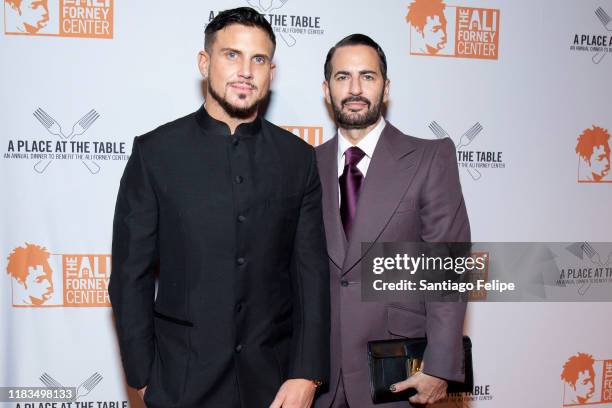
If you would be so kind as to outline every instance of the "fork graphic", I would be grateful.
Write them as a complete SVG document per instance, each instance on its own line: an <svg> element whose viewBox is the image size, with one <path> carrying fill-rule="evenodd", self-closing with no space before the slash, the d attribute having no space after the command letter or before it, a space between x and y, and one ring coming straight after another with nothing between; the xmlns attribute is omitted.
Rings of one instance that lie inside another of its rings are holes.
<svg viewBox="0 0 612 408"><path fill-rule="evenodd" d="M88 395L100 382L104 378L97 371L78 386L75 394L72 401L76 401L80 397ZM51 388L65 388L64 386L48 374L46 372L41 375L40 380L46 387Z"/></svg>
<svg viewBox="0 0 612 408"><path fill-rule="evenodd" d="M38 121L52 134L57 136L61 138L66 138L62 131L60 124L40 107L39 106L33 114Z"/></svg>
<svg viewBox="0 0 612 408"><path fill-rule="evenodd" d="M612 19L606 12L603 8L599 7L594 11L596 15L602 24L608 31L612 31ZM593 63L598 64L602 61L606 54L605 52L596 52L592 58Z"/></svg>
<svg viewBox="0 0 612 408"><path fill-rule="evenodd" d="M598 7L595 11L596 16L598 17L602 24L608 31L612 31L612 19L606 12L602 7Z"/></svg>
<svg viewBox="0 0 612 408"><path fill-rule="evenodd" d="M77 136L82 135L100 116L95 109L92 109L74 124L71 132L67 139L70 140Z"/></svg>
<svg viewBox="0 0 612 408"><path fill-rule="evenodd" d="M92 109L78 121L73 125L72 131L70 135L68 136L68 140L71 140L75 137L81 135L98 119L100 115L95 109ZM96 174L100 171L100 166L95 162L89 159L85 159L87 160L82 160L82 162L92 174Z"/></svg>
<svg viewBox="0 0 612 408"><path fill-rule="evenodd" d="M41 108L39 106L33 114L36 119L47 129L49 133L59 137L61 139L65 139L63 132L59 123L46 112ZM37 162L34 166L35 171L39 173L43 173L47 168L53 159L42 159Z"/></svg>
<svg viewBox="0 0 612 408"><path fill-rule="evenodd" d="M45 373L42 374L40 378L39 378L42 383L49 388L63 388L63 386L57 381L55 379L45 372Z"/></svg>
<svg viewBox="0 0 612 408"><path fill-rule="evenodd" d="M282 7L288 0L273 0L270 6L267 11L272 11Z"/></svg>
<svg viewBox="0 0 612 408"><path fill-rule="evenodd" d="M462 135L457 146L458 151L470 144L476 136L483 129L479 122L478 122ZM441 139L446 138L451 138L446 131L435 121L432 121L428 126L437 138ZM477 169L473 169L469 167L465 168L471 177L475 180L479 180L482 175Z"/></svg>
<svg viewBox="0 0 612 408"><path fill-rule="evenodd" d="M598 64L602 61L606 54L607 53L601 52L597 52L593 55L592 59L593 63Z"/></svg>
<svg viewBox="0 0 612 408"><path fill-rule="evenodd" d="M466 146L470 144L474 139L482 130L483 129L482 125L478 122L475 124L467 131L461 136L457 149L460 150L461 148Z"/></svg>
<svg viewBox="0 0 612 408"><path fill-rule="evenodd" d="M75 396L73 400L74 401L81 397L88 395L100 382L103 378L97 371L87 379L80 384L77 388Z"/></svg>
<svg viewBox="0 0 612 408"><path fill-rule="evenodd" d="M71 133L67 136L64 135L58 122L56 121L42 109L38 108L34 113L34 115L49 132L63 139L71 140L75 137L83 134L100 116L94 109L91 110L73 125ZM35 171L39 173L43 173L54 159L49 158L38 161L34 166ZM81 161L92 174L96 174L100 170L100 166L92 160L87 159Z"/></svg>
<svg viewBox="0 0 612 408"><path fill-rule="evenodd" d="M280 8L285 5L288 0L272 0L266 8L262 3L262 0L246 0L248 4L259 11L263 14L267 13ZM290 34L286 34L279 32L281 39L290 47L294 46L297 40Z"/></svg>
<svg viewBox="0 0 612 408"><path fill-rule="evenodd" d="M600 255L588 242L584 242L581 246L583 252L589 259L593 264L603 267ZM591 282L584 282L578 290L579 294L582 296L587 292L591 285Z"/></svg>

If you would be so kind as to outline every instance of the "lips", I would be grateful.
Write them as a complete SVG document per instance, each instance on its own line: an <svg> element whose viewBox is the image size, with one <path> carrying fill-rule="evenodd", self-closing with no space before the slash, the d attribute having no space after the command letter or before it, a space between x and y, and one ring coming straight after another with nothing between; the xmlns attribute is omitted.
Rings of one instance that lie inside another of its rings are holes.
<svg viewBox="0 0 612 408"><path fill-rule="evenodd" d="M235 83L230 83L229 86L234 89L243 92L248 92L252 91L256 89L256 87L252 84L241 82L233 82Z"/></svg>
<svg viewBox="0 0 612 408"><path fill-rule="evenodd" d="M358 110L363 108L367 108L370 104L370 102L366 99L362 97L356 97L352 98L347 98L341 102L344 108L345 107L352 110Z"/></svg>

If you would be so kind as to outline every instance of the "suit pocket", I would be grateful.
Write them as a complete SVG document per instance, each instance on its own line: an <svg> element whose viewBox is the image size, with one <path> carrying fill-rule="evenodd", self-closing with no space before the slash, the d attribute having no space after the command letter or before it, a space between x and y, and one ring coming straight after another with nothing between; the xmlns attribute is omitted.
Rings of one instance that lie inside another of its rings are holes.
<svg viewBox="0 0 612 408"><path fill-rule="evenodd" d="M189 327L193 327L193 323L189 321L170 316L159 312L160 311L154 310L154 315L155 317L168 322L183 326Z"/></svg>
<svg viewBox="0 0 612 408"><path fill-rule="evenodd" d="M155 311L155 325L156 359L151 376L154 388L146 393L149 398L158 401L163 407L162 401L178 402L183 396L191 352L190 348L191 334L193 323Z"/></svg>
<svg viewBox="0 0 612 408"><path fill-rule="evenodd" d="M425 337L425 325L426 323L424 311L421 304L416 302L413 304L409 303L398 305L400 304L391 304L387 306L387 331L394 337L404 337L408 338L421 337Z"/></svg>

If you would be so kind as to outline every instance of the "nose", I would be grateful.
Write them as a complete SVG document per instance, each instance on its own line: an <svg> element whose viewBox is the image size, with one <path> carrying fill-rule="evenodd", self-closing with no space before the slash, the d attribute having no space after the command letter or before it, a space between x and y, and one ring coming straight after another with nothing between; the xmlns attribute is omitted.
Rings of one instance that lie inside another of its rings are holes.
<svg viewBox="0 0 612 408"><path fill-rule="evenodd" d="M362 92L361 81L359 77L355 77L351 79L349 91L351 95L360 95Z"/></svg>
<svg viewBox="0 0 612 408"><path fill-rule="evenodd" d="M239 77L244 79L249 80L253 78L251 63L252 62L248 59L246 57L243 61L240 71L238 73Z"/></svg>

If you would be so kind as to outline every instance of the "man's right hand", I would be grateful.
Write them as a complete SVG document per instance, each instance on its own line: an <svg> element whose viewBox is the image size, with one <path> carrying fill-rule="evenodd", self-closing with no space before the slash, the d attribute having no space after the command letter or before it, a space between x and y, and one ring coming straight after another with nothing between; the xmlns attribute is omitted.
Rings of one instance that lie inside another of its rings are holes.
<svg viewBox="0 0 612 408"><path fill-rule="evenodd" d="M447 397L447 381L433 376L428 375L421 371L420 371L407 379L392 385L391 392L400 392L410 388L415 388L418 393L409 398L409 401L414 404L433 404Z"/></svg>

